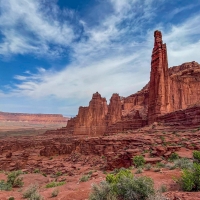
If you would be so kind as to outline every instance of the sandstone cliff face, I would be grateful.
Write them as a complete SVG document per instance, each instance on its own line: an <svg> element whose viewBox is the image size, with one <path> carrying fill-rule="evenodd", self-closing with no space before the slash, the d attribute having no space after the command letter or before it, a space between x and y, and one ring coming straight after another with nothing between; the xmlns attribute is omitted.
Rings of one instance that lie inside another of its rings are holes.
<svg viewBox="0 0 200 200"><path fill-rule="evenodd" d="M18 113L14 113L0 112L0 121L17 121L34 122L67 122L69 118L65 117L62 116L64 115L54 114L36 114Z"/></svg>
<svg viewBox="0 0 200 200"><path fill-rule="evenodd" d="M108 112L106 116L106 120L107 124L106 124L107 126L117 122L121 120L122 112L122 107L121 100L119 94L113 94L110 100L110 103L108 107Z"/></svg>
<svg viewBox="0 0 200 200"><path fill-rule="evenodd" d="M147 84L142 90L125 98L122 99L122 109L123 107L122 114L123 116L132 115L134 115L138 110L140 114L140 115L143 119L147 119L148 108L149 94L149 84Z"/></svg>
<svg viewBox="0 0 200 200"><path fill-rule="evenodd" d="M174 67L169 69L170 78L169 76L170 93L169 97L170 103L170 110L168 111L172 112L181 109L185 109L189 106L194 104L200 101L200 65L196 62L191 62L189 63L185 63L179 66Z"/></svg>
<svg viewBox="0 0 200 200"><path fill-rule="evenodd" d="M188 128L192 127L193 128L198 128L199 130L200 120L200 105L195 105L193 106L183 110L179 110L172 112L166 114L159 117L158 116L158 121L163 123L166 125L164 126L176 127L180 130L182 127L186 127Z"/></svg>
<svg viewBox="0 0 200 200"><path fill-rule="evenodd" d="M92 98L88 107L80 107L78 115L70 120L66 127L58 130L57 133L64 133L78 135L83 135L94 136L106 134L113 134L140 128L148 124L150 124L161 119L160 117L168 113L172 113L178 110L183 109L200 102L200 65L194 61L170 68L168 68L167 49L166 44L163 44L161 31L154 31L154 46L152 54L150 82L140 91L125 98L115 94L111 97L109 106L107 106L106 99L101 97L100 93L95 93Z"/></svg>
<svg viewBox="0 0 200 200"><path fill-rule="evenodd" d="M100 94L98 92L94 94L93 95L92 99L90 102L88 107L80 107L79 110L78 115L70 120L69 121L67 127L67 128L71 134L72 133L75 135L88 135L92 136L101 135L105 131L106 125L105 121L105 117L108 111L107 103L105 98L102 98Z"/></svg>
<svg viewBox="0 0 200 200"><path fill-rule="evenodd" d="M148 119L149 125L153 122L158 120L158 117L170 112L173 112L180 109L185 109L189 106L194 104L200 101L200 88L199 90L200 82L200 66L197 62L193 62L185 63L179 66L171 67L173 68L168 69L167 54L166 44L162 44L162 37L161 32L155 31L154 35L155 41L152 55L151 70L150 82L149 91Z"/></svg>

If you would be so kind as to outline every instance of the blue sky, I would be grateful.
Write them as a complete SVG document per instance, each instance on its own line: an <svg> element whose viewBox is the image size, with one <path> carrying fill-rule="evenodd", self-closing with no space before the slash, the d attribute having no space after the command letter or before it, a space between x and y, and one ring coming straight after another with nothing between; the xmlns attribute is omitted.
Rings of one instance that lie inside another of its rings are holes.
<svg viewBox="0 0 200 200"><path fill-rule="evenodd" d="M140 90L149 80L151 54L153 46L153 32L158 29L163 32L163 39L167 44L169 66L176 66L185 62L196 61L200 63L200 0L122 0L27 0L0 0L0 111L38 113L60 113L70 117L77 114L79 106L87 106L93 93L97 91L103 96L107 98L108 104L112 93L118 93L122 96L127 96Z"/></svg>

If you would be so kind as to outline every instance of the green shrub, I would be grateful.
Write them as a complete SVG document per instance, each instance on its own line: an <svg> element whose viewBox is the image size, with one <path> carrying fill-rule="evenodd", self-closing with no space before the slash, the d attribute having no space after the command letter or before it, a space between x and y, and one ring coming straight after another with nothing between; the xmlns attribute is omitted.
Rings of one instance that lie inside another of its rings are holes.
<svg viewBox="0 0 200 200"><path fill-rule="evenodd" d="M101 181L99 185L95 184L92 186L92 190L90 196L89 195L89 200L117 200L117 198L116 194L113 193L111 184L107 183L109 182L103 181L102 183Z"/></svg>
<svg viewBox="0 0 200 200"><path fill-rule="evenodd" d="M174 161L175 168L176 167L182 169L191 169L193 165L192 161L189 159L185 158L181 158Z"/></svg>
<svg viewBox="0 0 200 200"><path fill-rule="evenodd" d="M35 173L40 173L40 170L39 169L35 169L34 172Z"/></svg>
<svg viewBox="0 0 200 200"><path fill-rule="evenodd" d="M106 178L106 182L102 182L98 185L94 185L92 188L92 191L89 198L91 200L116 200L120 199L127 200L142 200L147 199L148 196L154 194L154 185L152 179L151 179L147 177L134 177L131 171L123 169L123 170L118 171L120 172L116 174L108 174Z"/></svg>
<svg viewBox="0 0 200 200"><path fill-rule="evenodd" d="M64 185L66 182L62 181L64 182L53 182L49 183L44 187L49 188L50 188Z"/></svg>
<svg viewBox="0 0 200 200"><path fill-rule="evenodd" d="M173 165L168 169L172 170L176 169L176 165Z"/></svg>
<svg viewBox="0 0 200 200"><path fill-rule="evenodd" d="M144 166L145 170L150 170L152 166L151 165L149 162L148 164L147 164Z"/></svg>
<svg viewBox="0 0 200 200"><path fill-rule="evenodd" d="M194 162L200 163L200 151L193 151L193 154Z"/></svg>
<svg viewBox="0 0 200 200"><path fill-rule="evenodd" d="M153 171L156 172L160 172L161 171L160 168L154 168Z"/></svg>
<svg viewBox="0 0 200 200"><path fill-rule="evenodd" d="M145 161L143 156L142 155L138 155L138 156L133 157L133 162L136 167L140 167L144 166Z"/></svg>
<svg viewBox="0 0 200 200"><path fill-rule="evenodd" d="M172 153L169 158L169 161L173 161L177 159L179 159L179 155L176 153Z"/></svg>
<svg viewBox="0 0 200 200"><path fill-rule="evenodd" d="M80 179L79 178L80 182L84 182L88 181L91 177L91 175L87 174L88 175L83 175Z"/></svg>
<svg viewBox="0 0 200 200"><path fill-rule="evenodd" d="M59 192L59 190L57 188L53 190L51 196L52 197L57 197Z"/></svg>
<svg viewBox="0 0 200 200"><path fill-rule="evenodd" d="M58 171L57 173L56 171L56 176L59 177L57 176L62 176L62 172Z"/></svg>
<svg viewBox="0 0 200 200"><path fill-rule="evenodd" d="M200 191L200 164L196 163L194 163L192 169L183 169L181 178L177 181L179 182L181 186L184 191Z"/></svg>
<svg viewBox="0 0 200 200"><path fill-rule="evenodd" d="M148 198L148 200L167 200L169 199L163 196L162 195L160 192L158 192L154 195L150 195Z"/></svg>
<svg viewBox="0 0 200 200"><path fill-rule="evenodd" d="M164 164L160 162L158 163L156 163L156 167L158 168L162 168L165 167L165 164Z"/></svg>
<svg viewBox="0 0 200 200"><path fill-rule="evenodd" d="M119 182L120 179L124 177L133 178L133 175L131 171L127 169L120 169L118 173L116 174L108 174L106 177L106 181L111 184L117 184L115 183Z"/></svg>
<svg viewBox="0 0 200 200"><path fill-rule="evenodd" d="M144 176L145 177L135 177L132 179L125 177L122 178L118 183L117 190L118 188L117 195L120 197L125 200L131 200L135 199L142 200L146 199L149 195L154 194L154 184L152 179Z"/></svg>
<svg viewBox="0 0 200 200"><path fill-rule="evenodd" d="M8 191L12 190L12 185L8 183L3 180L1 180L0 183L0 191L5 190L3 191Z"/></svg>
<svg viewBox="0 0 200 200"><path fill-rule="evenodd" d="M166 185L161 185L158 191L161 193L167 192L167 188Z"/></svg>
<svg viewBox="0 0 200 200"><path fill-rule="evenodd" d="M45 177L47 177L46 173L43 173L41 174Z"/></svg>
<svg viewBox="0 0 200 200"><path fill-rule="evenodd" d="M26 189L24 193L23 194L23 198L29 198L33 195L31 194L37 193L38 189L38 185L34 185L36 184L32 185L34 184L30 185L27 189L27 191Z"/></svg>
<svg viewBox="0 0 200 200"><path fill-rule="evenodd" d="M143 172L142 168L138 168L136 172L135 173L135 174L139 174Z"/></svg>
<svg viewBox="0 0 200 200"><path fill-rule="evenodd" d="M29 200L43 200L44 198L37 192L34 193L30 196Z"/></svg>
<svg viewBox="0 0 200 200"><path fill-rule="evenodd" d="M7 177L7 181L6 182L2 180L0 182L0 190L3 190L8 191L12 189L12 187L22 187L23 185L23 178L18 176L23 173L20 171L14 171L9 173L8 173Z"/></svg>
<svg viewBox="0 0 200 200"><path fill-rule="evenodd" d="M14 200L16 199L12 196L7 199L9 200Z"/></svg>
<svg viewBox="0 0 200 200"><path fill-rule="evenodd" d="M7 183L11 185L13 186L11 187L22 187L23 185L23 178L18 176L24 173L21 172L23 171L12 171L14 172L10 172L7 177Z"/></svg>

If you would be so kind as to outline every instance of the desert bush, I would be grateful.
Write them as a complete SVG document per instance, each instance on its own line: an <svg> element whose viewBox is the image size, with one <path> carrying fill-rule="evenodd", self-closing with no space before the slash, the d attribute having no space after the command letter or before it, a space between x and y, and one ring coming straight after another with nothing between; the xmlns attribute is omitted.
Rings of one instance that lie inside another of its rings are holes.
<svg viewBox="0 0 200 200"><path fill-rule="evenodd" d="M49 183L44 187L49 188L50 188L64 185L66 182L62 181L64 182L51 182Z"/></svg>
<svg viewBox="0 0 200 200"><path fill-rule="evenodd" d="M162 193L167 192L167 188L166 185L161 185L158 191L158 192Z"/></svg>
<svg viewBox="0 0 200 200"><path fill-rule="evenodd" d="M174 161L175 168L176 167L182 169L191 169L193 165L192 161L189 159L185 158L181 158Z"/></svg>
<svg viewBox="0 0 200 200"><path fill-rule="evenodd" d="M53 190L51 196L52 197L57 197L59 192L59 190L57 188Z"/></svg>
<svg viewBox="0 0 200 200"><path fill-rule="evenodd" d="M79 180L80 182L84 182L88 181L91 177L91 175L87 174L88 175L83 175Z"/></svg>
<svg viewBox="0 0 200 200"><path fill-rule="evenodd" d="M118 196L125 200L131 200L136 199L141 200L146 199L149 195L154 194L154 189L153 184L154 186L152 179L149 178L144 176L145 177L135 177L132 179L125 177L124 177L119 181L118 186L118 190L117 192Z"/></svg>
<svg viewBox="0 0 200 200"><path fill-rule="evenodd" d="M30 196L29 200L43 200L44 198L37 192L34 193Z"/></svg>
<svg viewBox="0 0 200 200"><path fill-rule="evenodd" d="M26 191L23 193L23 198L30 198L32 194L37 193L38 189L38 185L34 184L30 185L27 189L28 190L24 190Z"/></svg>
<svg viewBox="0 0 200 200"><path fill-rule="evenodd" d="M57 171L55 175L58 177L58 176L62 176L62 172L58 171L58 173Z"/></svg>
<svg viewBox="0 0 200 200"><path fill-rule="evenodd" d="M176 153L172 153L169 158L169 161L173 161L177 159L179 159L179 155Z"/></svg>
<svg viewBox="0 0 200 200"><path fill-rule="evenodd" d="M5 190L3 191L8 191L12 190L12 185L8 183L3 180L1 180L0 183L0 191Z"/></svg>
<svg viewBox="0 0 200 200"><path fill-rule="evenodd" d="M190 169L183 169L182 174L180 179L178 179L178 181L181 187L184 191L200 191L200 164L196 163L194 163L192 168Z"/></svg>
<svg viewBox="0 0 200 200"><path fill-rule="evenodd" d="M156 172L160 172L162 170L159 168L154 168L153 171Z"/></svg>
<svg viewBox="0 0 200 200"><path fill-rule="evenodd" d="M133 178L133 175L131 171L127 169L120 169L118 173L114 174L108 174L106 177L106 181L111 184L115 184L123 177L127 177L131 179Z"/></svg>
<svg viewBox="0 0 200 200"><path fill-rule="evenodd" d="M138 168L135 173L135 174L139 174L143 172L142 168Z"/></svg>
<svg viewBox="0 0 200 200"><path fill-rule="evenodd" d="M138 155L138 156L133 157L133 162L136 167L143 167L145 162L144 157L142 155Z"/></svg>
<svg viewBox="0 0 200 200"><path fill-rule="evenodd" d="M107 183L109 182L104 181L102 183L101 181L99 185L95 184L92 186L92 190L90 195L89 200L117 200L117 198L116 194L113 193L111 184Z"/></svg>
<svg viewBox="0 0 200 200"><path fill-rule="evenodd" d="M23 178L18 176L24 173L21 172L23 171L12 171L14 172L10 172L7 176L7 184L11 184L13 188L14 187L22 187L23 185Z"/></svg>
<svg viewBox="0 0 200 200"><path fill-rule="evenodd" d="M165 197L159 192L155 192L157 193L148 197L148 200L167 200L169 199Z"/></svg>
<svg viewBox="0 0 200 200"><path fill-rule="evenodd" d="M193 154L194 162L199 163L200 163L200 151L193 151Z"/></svg>
<svg viewBox="0 0 200 200"><path fill-rule="evenodd" d="M35 173L40 173L40 170L39 169L35 169L34 172Z"/></svg>
<svg viewBox="0 0 200 200"><path fill-rule="evenodd" d="M9 200L14 200L16 199L12 196L7 199Z"/></svg>
<svg viewBox="0 0 200 200"><path fill-rule="evenodd" d="M14 171L9 173L8 173L7 177L7 181L6 182L3 180L0 181L0 190L3 190L8 191L12 189L12 187L22 187L23 185L23 178L18 176L23 173L20 171Z"/></svg>
<svg viewBox="0 0 200 200"><path fill-rule="evenodd" d="M106 178L106 181L102 182L98 185L93 185L92 192L90 195L89 199L92 200L115 200L119 199L128 200L142 200L147 199L148 196L154 194L154 185L153 180L147 177L134 177L130 170L120 170L120 172L114 175L115 174L108 174Z"/></svg>
<svg viewBox="0 0 200 200"><path fill-rule="evenodd" d="M159 162L157 163L156 164L157 169L158 168L162 168L165 167L165 164L164 164L160 162Z"/></svg>
<svg viewBox="0 0 200 200"><path fill-rule="evenodd" d="M152 164L147 164L144 166L145 170L150 170L152 166L150 165Z"/></svg>

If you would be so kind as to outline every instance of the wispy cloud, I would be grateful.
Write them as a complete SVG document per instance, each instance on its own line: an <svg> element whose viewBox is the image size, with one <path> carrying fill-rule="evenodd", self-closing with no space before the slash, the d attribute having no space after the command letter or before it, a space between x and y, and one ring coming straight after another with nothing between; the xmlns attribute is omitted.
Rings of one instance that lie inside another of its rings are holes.
<svg viewBox="0 0 200 200"><path fill-rule="evenodd" d="M159 11L159 7L164 1L145 0L141 2L140 0L106 0L110 3L112 12L108 13L102 10L105 16L98 24L92 25L85 19L78 19L76 25L72 25L69 20L64 21L59 19L59 9L55 4L51 4L54 12L50 14L39 1L27 0L15 1L12 5L11 0L3 3L2 7L4 11L0 19L1 32L4 36L3 42L0 45L0 54L22 53L23 54L30 53L42 55L44 54L56 56L61 56L66 49L70 48L71 63L65 66L62 70L56 71L56 66L52 69L39 68L35 74L30 71L23 74L19 74L14 77L19 81L8 91L18 97L25 96L31 99L54 99L66 99L67 105L58 105L58 109L66 108L65 112L76 113L75 109L81 104L85 105L91 97L92 93L98 91L108 99L114 91L121 95L126 96L131 94L142 88L149 80L151 52L153 45L153 31L159 29L163 31L163 39L168 45L169 66L178 65L184 62L195 60L200 62L200 59L198 54L200 33L200 12L191 17L175 24L171 22L165 23L153 21L159 16L155 15ZM65 10L66 19L75 17L76 13L69 10ZM176 8L171 11L175 14L186 9L184 6L178 10ZM23 30L28 29L23 33L21 28L16 29L22 19ZM37 38L36 42L31 40L33 36ZM77 28L81 28L82 32L76 32ZM55 47L52 51L52 43ZM72 105L73 109L68 106Z"/></svg>
<svg viewBox="0 0 200 200"><path fill-rule="evenodd" d="M57 51L59 51L59 47L68 46L76 36L69 22L67 17L72 14L67 15L62 14L67 18L63 22L59 21L58 14L59 11L56 5L51 4L52 6L49 12L47 4L45 4L45 1L33 0L23 0L17 1L9 0L7 1L1 1L1 5L0 7L1 11L0 20L1 33L3 36L3 41L0 46L0 54L4 54L3 55L12 53L17 54L32 53L39 54L51 54L56 55ZM53 44L58 45L55 51L51 49L49 44ZM51 11L51 15L48 13ZM67 12L65 9L65 13ZM71 13L71 11L68 12Z"/></svg>

